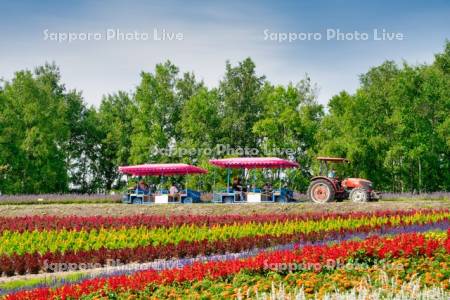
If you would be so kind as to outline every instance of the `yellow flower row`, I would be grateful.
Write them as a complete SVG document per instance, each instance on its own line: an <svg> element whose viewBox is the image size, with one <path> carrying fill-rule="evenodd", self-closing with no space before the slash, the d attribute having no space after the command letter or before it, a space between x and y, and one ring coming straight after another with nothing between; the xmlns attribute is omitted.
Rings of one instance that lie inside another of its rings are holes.
<svg viewBox="0 0 450 300"><path fill-rule="evenodd" d="M64 252L68 250L90 250L105 247L109 249L134 248L139 246L152 245L156 246L164 244L205 240L211 241L226 240L232 238L239 238L262 235L271 235L278 236L288 234L307 234L326 231L330 232L346 230L355 230L369 227L375 229L385 225L394 226L409 224L416 224L433 223L445 220L450 217L450 212L441 212L433 214L423 214L417 213L410 216L396 216L352 218L345 219L341 218L333 219L276 222L270 223L254 223L206 226L187 225L156 228L136 227L117 229L95 229L88 231L82 230L78 231L74 230L26 231L21 233L17 232L5 231L0 235L0 254L9 254L16 253L20 254L38 252L42 253L59 251Z"/></svg>

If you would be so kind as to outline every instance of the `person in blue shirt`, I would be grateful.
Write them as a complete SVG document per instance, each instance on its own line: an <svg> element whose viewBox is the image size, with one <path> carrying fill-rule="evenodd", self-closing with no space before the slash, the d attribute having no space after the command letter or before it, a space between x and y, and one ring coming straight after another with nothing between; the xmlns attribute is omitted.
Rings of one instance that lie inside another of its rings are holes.
<svg viewBox="0 0 450 300"><path fill-rule="evenodd" d="M138 192L143 192L141 193L147 194L149 191L149 187L144 181L140 181L138 185Z"/></svg>
<svg viewBox="0 0 450 300"><path fill-rule="evenodd" d="M328 174L328 177L331 178L335 178L336 174L335 170L333 169L331 169Z"/></svg>

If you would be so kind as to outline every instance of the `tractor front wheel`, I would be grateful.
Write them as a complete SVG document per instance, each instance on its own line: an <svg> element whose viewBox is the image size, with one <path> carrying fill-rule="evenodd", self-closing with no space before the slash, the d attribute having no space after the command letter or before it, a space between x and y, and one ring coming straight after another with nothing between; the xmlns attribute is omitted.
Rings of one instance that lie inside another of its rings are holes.
<svg viewBox="0 0 450 300"><path fill-rule="evenodd" d="M359 188L354 188L356 189L351 190L349 197L352 202L359 203L366 202L369 200L369 196L367 191L363 189Z"/></svg>
<svg viewBox="0 0 450 300"><path fill-rule="evenodd" d="M331 183L325 180L318 180L311 182L307 192L309 199L314 202L322 204L328 202L332 202L334 199L335 191Z"/></svg>

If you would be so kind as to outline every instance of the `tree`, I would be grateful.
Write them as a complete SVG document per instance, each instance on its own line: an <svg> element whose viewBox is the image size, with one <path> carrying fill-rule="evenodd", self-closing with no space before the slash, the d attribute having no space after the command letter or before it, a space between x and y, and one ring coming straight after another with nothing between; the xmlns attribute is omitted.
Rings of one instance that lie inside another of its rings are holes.
<svg viewBox="0 0 450 300"><path fill-rule="evenodd" d="M302 169L287 171L292 179L291 185L300 190L306 189L308 184L308 175L307 171L311 164L311 158L309 154L316 145L315 136L320 124L320 121L323 115L323 107L317 103L317 90L307 75L305 79L300 81L297 85L289 84L286 88L282 86L274 87L266 83L260 94L263 109L261 113L262 117L254 124L252 132L258 137L259 142L259 146L263 155L268 156L277 156L286 157L300 162Z"/></svg>
<svg viewBox="0 0 450 300"><path fill-rule="evenodd" d="M174 91L176 83L176 77L179 69L169 62L157 65L154 74L143 72L141 74L141 82L136 91L135 98L137 108L135 116L133 120L133 130L131 152L131 162L136 163L152 162L164 160L164 157L154 152L155 148L164 149L173 146L176 129L179 118L179 105Z"/></svg>
<svg viewBox="0 0 450 300"><path fill-rule="evenodd" d="M450 88L447 64L450 51L448 42L445 53L436 55L435 64L412 66L404 63L401 68L392 62L386 62L379 66L371 69L361 77L361 86L353 96L344 92L329 101L329 113L323 120L317 136L320 143L319 153L349 157L352 162L352 175L371 178L379 189L395 191L424 191L449 190L449 155L447 121L450 110Z"/></svg>
<svg viewBox="0 0 450 300"><path fill-rule="evenodd" d="M286 170L291 186L301 191L307 188L309 172L316 168L314 157L318 155L346 156L352 164L339 166L338 171L352 176L365 177L373 180L377 189L395 191L425 191L450 190L450 42L446 42L444 51L436 55L434 63L427 65L397 64L389 60L360 76L360 86L353 95L343 91L329 101L327 114L317 102L317 88L307 76L297 84L275 86L256 73L256 66L249 57L235 66L227 62L224 76L217 89L208 89L190 73L179 74L178 68L169 61L157 65L153 73L141 72L141 81L135 92L129 95L121 91L104 97L99 108L88 107L79 91L69 90L61 83L59 69L53 64L47 64L33 71L18 71L10 81L4 81L0 87L0 192L5 193L37 193L74 191L91 193L120 187L117 166L136 163L184 161L210 168L208 158L226 155L213 151L218 144L225 144L232 148L251 148L254 155L287 157L301 163L301 170ZM224 172L219 171L206 176L189 178L189 184L209 190ZM258 173L255 177L262 182L264 176L274 175ZM170 156L171 149L180 155Z"/></svg>
<svg viewBox="0 0 450 300"><path fill-rule="evenodd" d="M130 155L131 137L133 130L132 126L133 116L136 111L135 104L128 94L120 90L118 93L105 96L102 100L98 114L99 124L102 134L102 138L100 142L100 150L101 155L99 164L100 172L105 181L104 186L106 190L110 190L114 182L118 180L120 176L118 172L118 166L130 164Z"/></svg>
<svg viewBox="0 0 450 300"><path fill-rule="evenodd" d="M8 164L9 168L1 190L8 193L31 193L62 192L67 191L68 185L67 169L63 146L69 132L65 119L66 106L64 99L64 86L59 83L60 79L59 71L56 66L48 64L35 70L34 75L29 71L23 71L17 72L11 82L6 82L3 90L1 120L3 129L1 136L1 151L0 165Z"/></svg>
<svg viewBox="0 0 450 300"><path fill-rule="evenodd" d="M256 122L260 119L262 109L259 97L260 92L266 77L256 75L255 65L251 59L248 58L233 68L229 62L226 63L226 71L224 79L220 82L219 93L220 104L221 130L223 133L222 138L222 142L233 148L242 147L257 148L257 137L252 133L251 129Z"/></svg>
<svg viewBox="0 0 450 300"><path fill-rule="evenodd" d="M197 93L188 100L186 102L182 110L183 122L180 123L182 140L181 139L180 147L193 150L204 149L214 149L220 137L220 132L217 131L220 125L220 119L218 113L219 106L217 92L216 90L208 91L206 88L202 87ZM201 153L195 152L195 155L187 156L192 160L198 159Z"/></svg>
<svg viewBox="0 0 450 300"><path fill-rule="evenodd" d="M76 191L82 193L93 193L105 190L105 180L101 171L101 162L106 159L101 151L101 141L104 135L98 118L97 111L92 107L88 108L85 104L80 92L72 91L67 94L66 100L67 104L67 113L66 117L70 130L70 134L67 143L66 149L69 168L70 184L71 191Z"/></svg>

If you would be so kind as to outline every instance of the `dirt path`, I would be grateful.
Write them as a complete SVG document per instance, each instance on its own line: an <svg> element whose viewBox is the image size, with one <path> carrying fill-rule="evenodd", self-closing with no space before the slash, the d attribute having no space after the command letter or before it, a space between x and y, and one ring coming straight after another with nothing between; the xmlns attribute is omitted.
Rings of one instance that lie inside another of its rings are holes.
<svg viewBox="0 0 450 300"><path fill-rule="evenodd" d="M278 203L262 204L192 204L148 205L110 204L58 204L36 205L0 205L0 216L52 215L72 215L89 216L100 215L121 216L137 214L146 214L150 215L159 214L169 215L178 214L195 214L210 215L215 214L219 215L224 214L252 214L257 213L261 214L282 213L298 213L316 211L338 212L359 211L390 210L427 208L450 208L450 201L420 200L409 201L385 201L359 204L348 202L336 203L332 203L321 205L310 203L296 203L282 204Z"/></svg>

